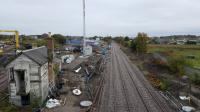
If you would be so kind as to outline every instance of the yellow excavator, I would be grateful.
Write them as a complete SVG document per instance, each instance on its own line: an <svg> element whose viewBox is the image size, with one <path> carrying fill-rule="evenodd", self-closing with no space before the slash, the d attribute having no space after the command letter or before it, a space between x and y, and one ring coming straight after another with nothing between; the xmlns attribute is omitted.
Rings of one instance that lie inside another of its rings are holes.
<svg viewBox="0 0 200 112"><path fill-rule="evenodd" d="M0 33L3 32L15 33L15 44L16 50L19 49L20 46L19 41L19 32L16 30L0 30ZM0 54L4 53L3 52L3 49L1 47L0 49Z"/></svg>

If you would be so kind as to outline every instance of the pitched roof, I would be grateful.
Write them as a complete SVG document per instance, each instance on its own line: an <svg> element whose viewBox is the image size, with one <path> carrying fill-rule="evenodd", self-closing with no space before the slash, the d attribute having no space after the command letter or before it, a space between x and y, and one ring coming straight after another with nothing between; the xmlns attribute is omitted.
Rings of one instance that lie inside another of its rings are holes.
<svg viewBox="0 0 200 112"><path fill-rule="evenodd" d="M22 55L23 54L31 59L40 65L41 65L45 64L48 60L47 47L43 46L41 47L40 47L28 50L22 51Z"/></svg>

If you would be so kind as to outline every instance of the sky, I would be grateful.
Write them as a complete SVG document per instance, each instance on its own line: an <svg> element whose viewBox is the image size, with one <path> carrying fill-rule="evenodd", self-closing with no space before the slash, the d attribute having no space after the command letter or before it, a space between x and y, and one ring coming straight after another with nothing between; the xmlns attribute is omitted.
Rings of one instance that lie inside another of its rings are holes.
<svg viewBox="0 0 200 112"><path fill-rule="evenodd" d="M144 32L151 36L178 35L192 34L196 35L200 35L200 0L86 0L86 35L89 36L135 36L139 32ZM17 30L22 34L41 34L51 32L54 34L59 33L65 35L70 35L79 36L83 34L82 27L83 20L82 13L82 0L0 0L0 29L13 29Z"/></svg>

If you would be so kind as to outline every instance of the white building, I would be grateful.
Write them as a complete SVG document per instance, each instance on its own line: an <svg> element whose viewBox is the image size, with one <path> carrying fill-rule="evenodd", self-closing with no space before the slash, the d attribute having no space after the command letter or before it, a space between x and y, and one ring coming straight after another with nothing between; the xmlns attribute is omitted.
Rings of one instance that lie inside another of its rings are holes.
<svg viewBox="0 0 200 112"><path fill-rule="evenodd" d="M84 55L88 56L91 55L92 55L92 46L88 45L87 45L84 50Z"/></svg>
<svg viewBox="0 0 200 112"><path fill-rule="evenodd" d="M41 102L45 100L47 97L49 89L48 74L48 67L47 48L45 47L41 47L33 49L32 49L21 52L17 57L6 66L8 72L9 78L9 91L10 96L9 98L10 102L18 106L29 105L32 100L36 98L40 99Z"/></svg>

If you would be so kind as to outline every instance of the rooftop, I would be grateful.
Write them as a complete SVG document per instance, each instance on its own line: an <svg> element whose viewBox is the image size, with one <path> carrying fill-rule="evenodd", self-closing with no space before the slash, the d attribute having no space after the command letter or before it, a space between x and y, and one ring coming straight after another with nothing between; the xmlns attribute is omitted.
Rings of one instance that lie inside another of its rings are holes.
<svg viewBox="0 0 200 112"><path fill-rule="evenodd" d="M43 46L41 47L40 47L28 50L22 51L22 55L23 54L31 59L40 65L41 65L45 64L48 60L47 47Z"/></svg>

